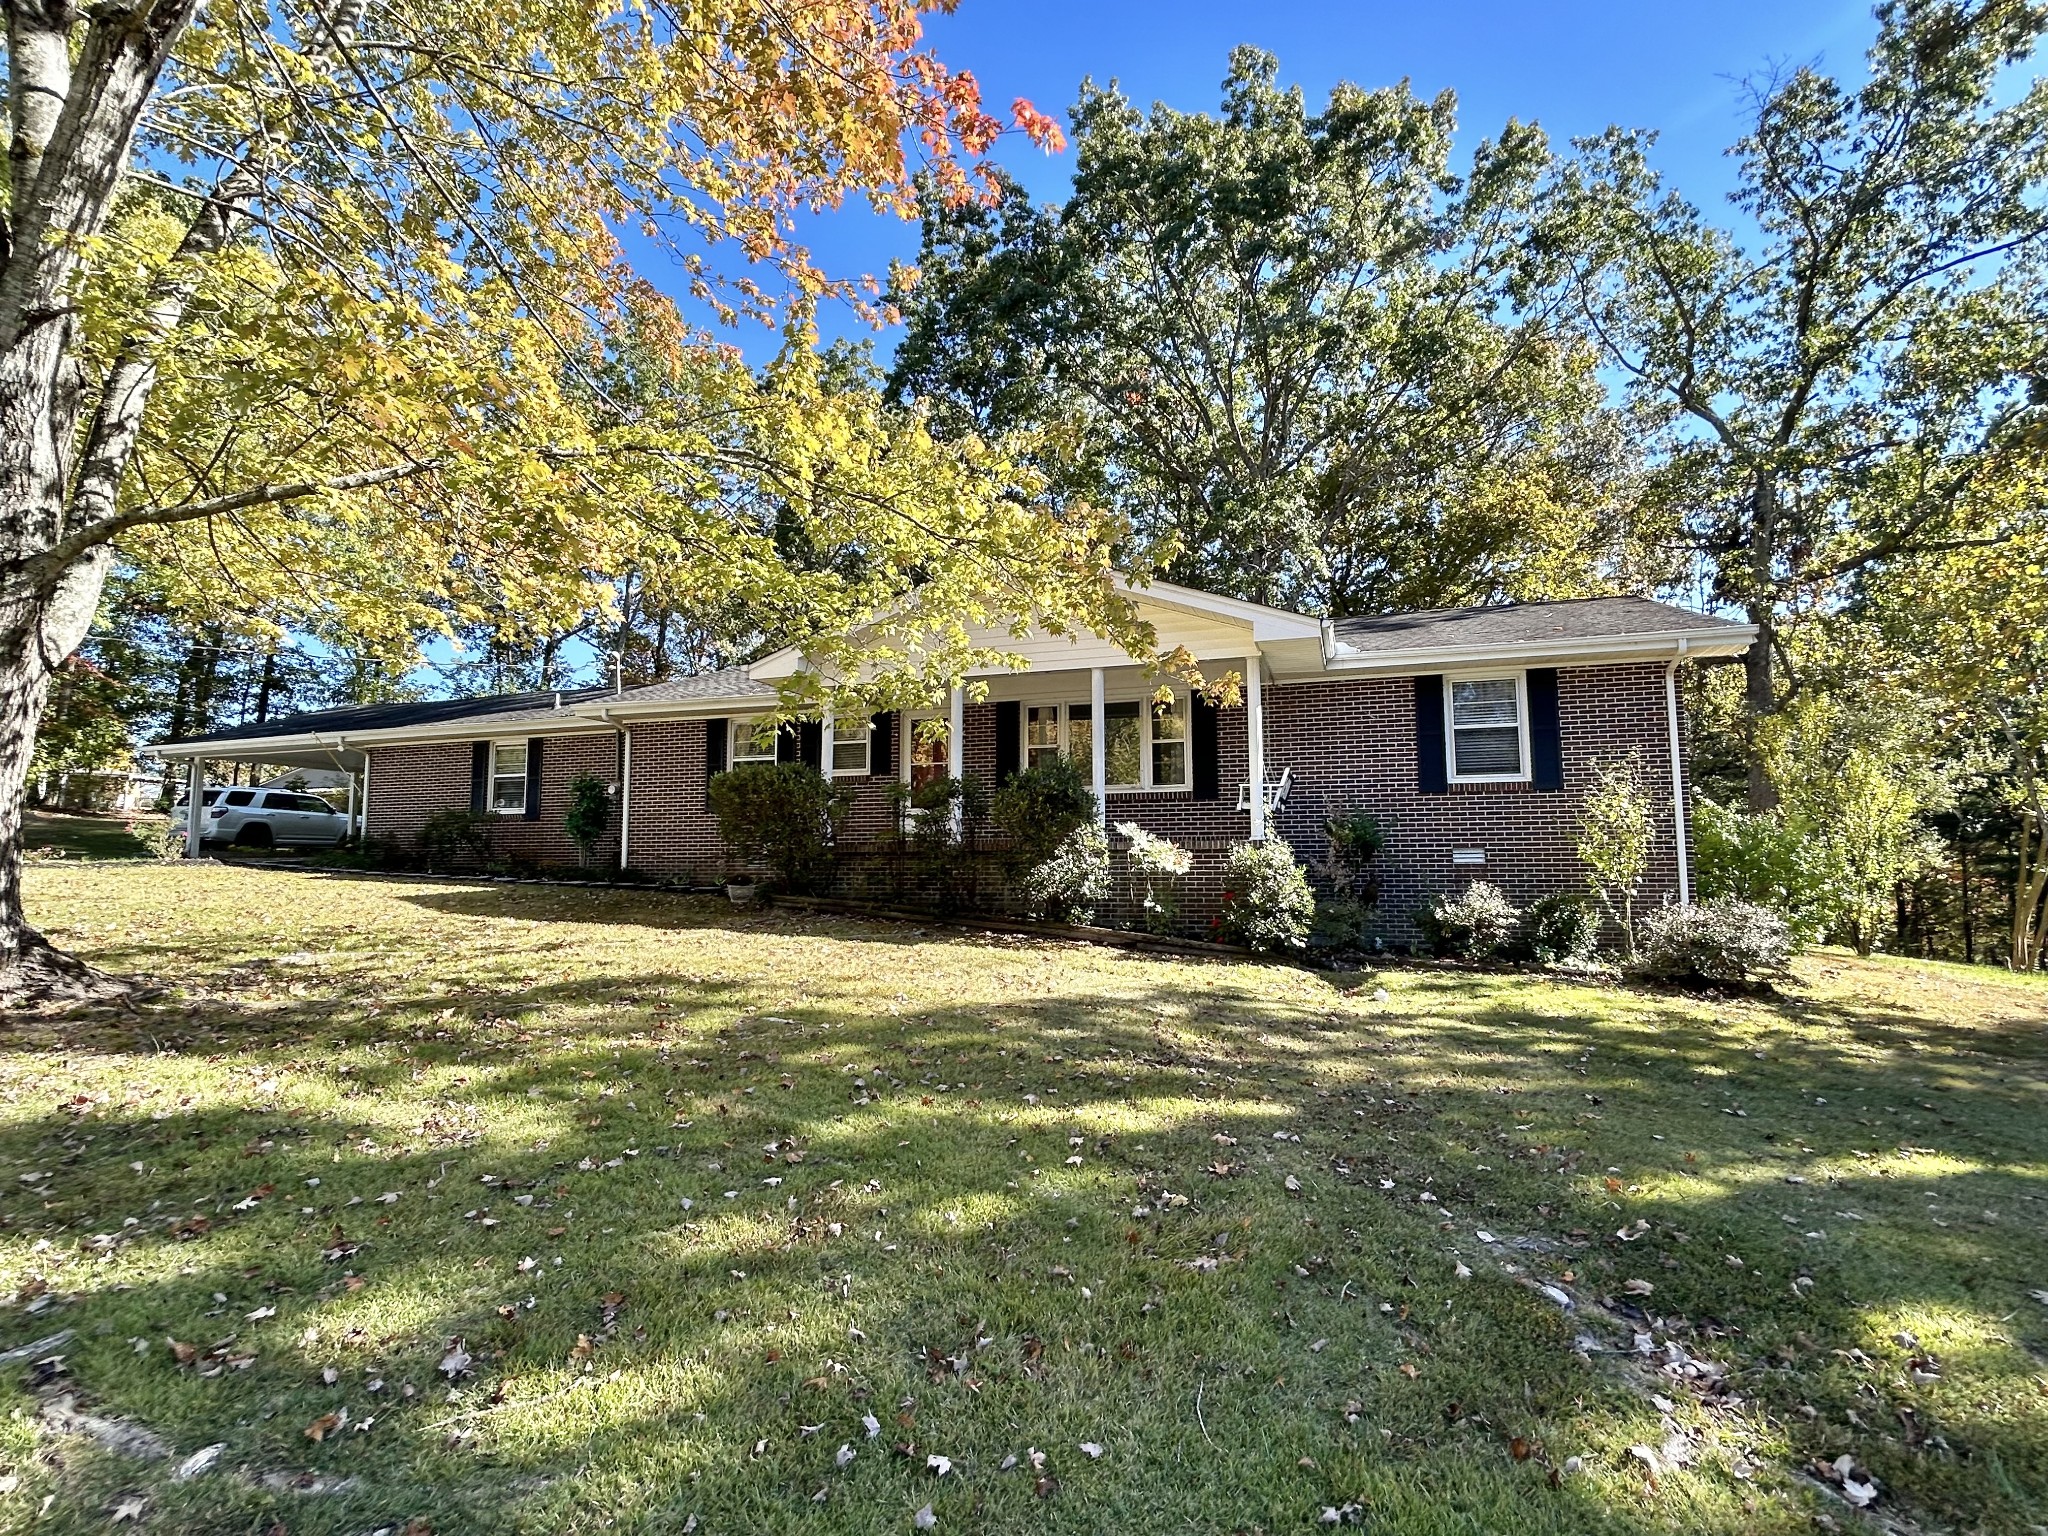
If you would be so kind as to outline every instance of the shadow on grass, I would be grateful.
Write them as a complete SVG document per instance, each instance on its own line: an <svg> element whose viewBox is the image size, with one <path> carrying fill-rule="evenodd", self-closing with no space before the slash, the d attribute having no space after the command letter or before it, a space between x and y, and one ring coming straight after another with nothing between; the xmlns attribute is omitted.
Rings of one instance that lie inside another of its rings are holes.
<svg viewBox="0 0 2048 1536"><path fill-rule="evenodd" d="M1587 1306L1648 1274L1664 1336L1722 1360L1762 1434L1800 1460L1853 1450L1933 1517L2011 1529L2048 1493L2038 1421L1895 1384L1873 1328L1910 1311L1997 1312L2040 1251L1983 1222L1907 1229L1886 1213L1983 1210L2040 1194L2035 1043L1981 1040L1901 1010L1835 1015L1847 1042L1819 1039L1813 1002L1749 1006L1745 1031L1717 1029L1695 1001L1398 972L1399 1009L1360 1016L1338 977L1281 998L1263 970L1221 962L1118 961L1108 982L886 1013L867 978L814 975L794 1002L716 960L584 979L435 989L431 973L371 988L343 954L314 965L217 968L235 997L58 1025L64 1049L238 1074L241 1103L193 1110L57 1104L0 1129L0 1160L48 1174L56 1199L9 1193L4 1236L72 1251L55 1309L7 1322L0 1345L71 1325L70 1374L94 1399L193 1448L225 1439L230 1467L356 1477L342 1493L294 1496L236 1476L153 1486L157 1518L181 1530L357 1531L423 1514L442 1532L617 1526L671 1531L700 1512L722 1529L900 1530L927 1498L951 1525L990 1530L1307 1528L1322 1508L1359 1502L1385 1530L1621 1531L1806 1529L1793 1500L1746 1509L1741 1486L1679 1481L1652 1500L1621 1447L1663 1436L1658 1412L1503 1264L1564 1275ZM519 891L398 892L441 913L898 947L982 942L910 929L607 894L570 916ZM66 1451L65 1502L85 1530L134 1468ZM128 1342L166 1336L257 1356L211 1379ZM1941 1172L1859 1171L1909 1135L1943 1147ZM311 1444L303 1429L344 1403L373 1428ZM999 1463L1035 1445L1051 1452L1056 1494ZM1546 1471L1582 1449L1602 1457L1597 1473L1550 1487ZM452 1399L438 1364L457 1337L472 1360ZM1640 1195L1605 1170L1668 1158ZM1991 1370L2027 1397L2025 1360L1996 1353ZM991 939L1024 960L1061 947Z"/></svg>

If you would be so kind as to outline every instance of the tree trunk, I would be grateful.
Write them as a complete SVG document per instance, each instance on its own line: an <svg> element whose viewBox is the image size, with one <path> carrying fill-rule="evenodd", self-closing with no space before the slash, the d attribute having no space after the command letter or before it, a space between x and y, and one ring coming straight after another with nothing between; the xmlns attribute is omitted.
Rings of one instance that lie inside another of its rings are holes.
<svg viewBox="0 0 2048 1536"><path fill-rule="evenodd" d="M1769 811L1779 803L1779 794L1770 779L1763 749L1762 724L1778 710L1772 646L1774 627L1768 606L1752 605L1749 611L1751 622L1758 624L1759 635L1744 654L1745 707L1744 714L1748 809L1752 812Z"/></svg>
<svg viewBox="0 0 2048 1536"><path fill-rule="evenodd" d="M2027 972L2039 968L2043 962L2044 936L2048 936L2048 826L2044 826L2031 807L2020 813L2009 965L2014 971Z"/></svg>
<svg viewBox="0 0 2048 1536"><path fill-rule="evenodd" d="M27 921L22 891L23 809L28 768L53 673L84 639L96 611L112 552L104 548L69 567L53 589L0 588L0 1004L16 998L107 998L125 994L126 986L53 949Z"/></svg>

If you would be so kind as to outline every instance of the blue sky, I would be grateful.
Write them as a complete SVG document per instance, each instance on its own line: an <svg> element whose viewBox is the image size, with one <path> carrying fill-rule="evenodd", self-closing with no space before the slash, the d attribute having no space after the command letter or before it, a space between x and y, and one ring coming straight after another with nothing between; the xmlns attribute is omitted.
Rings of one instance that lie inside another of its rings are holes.
<svg viewBox="0 0 2048 1536"><path fill-rule="evenodd" d="M1284 79L1319 104L1340 79L1371 87L1409 78L1424 96L1451 88L1458 97L1461 149L1492 135L1510 116L1539 123L1556 143L1615 124L1658 131L1658 166L1695 200L1717 207L1733 181L1724 150L1741 132L1740 80L1769 65L1820 61L1832 73L1856 78L1874 28L1869 0L1721 0L1708 4L1675 4L1668 0L1439 0L1435 5L1373 0L1267 0L1251 4L1206 0L962 0L955 15L932 17L928 35L946 63L975 73L987 102L1003 108L1020 95L1063 121L1084 76L1118 80L1135 101L1214 111L1230 48L1251 42L1278 55ZM884 271L891 257L915 259L917 228L851 207L806 223L801 232L828 270L840 276ZM1042 201L1065 196L1072 153L1047 157L1013 136L995 156ZM773 350L768 339L747 338L751 354Z"/></svg>

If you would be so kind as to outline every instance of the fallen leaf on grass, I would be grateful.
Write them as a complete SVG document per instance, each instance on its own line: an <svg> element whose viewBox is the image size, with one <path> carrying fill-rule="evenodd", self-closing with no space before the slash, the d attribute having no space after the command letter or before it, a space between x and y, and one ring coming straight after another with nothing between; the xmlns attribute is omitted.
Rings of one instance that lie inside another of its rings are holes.
<svg viewBox="0 0 2048 1536"><path fill-rule="evenodd" d="M146 1503L142 1495L125 1495L110 1508L110 1519L112 1523L120 1523L124 1521L139 1521L146 1507Z"/></svg>
<svg viewBox="0 0 2048 1536"><path fill-rule="evenodd" d="M1626 1294L1638 1296L1648 1296L1654 1292L1654 1284L1645 1280L1632 1278L1624 1282L1622 1289Z"/></svg>
<svg viewBox="0 0 2048 1536"><path fill-rule="evenodd" d="M1094 1442L1082 1442L1079 1446L1080 1450L1092 1460L1100 1458L1104 1452L1104 1446Z"/></svg>
<svg viewBox="0 0 2048 1536"><path fill-rule="evenodd" d="M323 1442L327 1437L338 1432L346 1424L346 1410L342 1409L321 1415L306 1426L303 1432L305 1437L317 1443Z"/></svg>
<svg viewBox="0 0 2048 1536"><path fill-rule="evenodd" d="M917 1529L924 1530L935 1528L938 1522L931 1505L927 1504L917 1511L913 1518L913 1524Z"/></svg>

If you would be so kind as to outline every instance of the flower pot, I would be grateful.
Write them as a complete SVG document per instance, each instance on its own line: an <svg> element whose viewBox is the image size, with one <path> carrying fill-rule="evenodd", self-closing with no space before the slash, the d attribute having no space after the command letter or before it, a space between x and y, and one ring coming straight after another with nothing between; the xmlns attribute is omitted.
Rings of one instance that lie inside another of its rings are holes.
<svg viewBox="0 0 2048 1536"><path fill-rule="evenodd" d="M754 881L728 881L725 888L731 904L736 907L748 907L755 903L757 886Z"/></svg>

